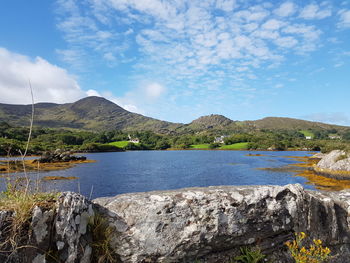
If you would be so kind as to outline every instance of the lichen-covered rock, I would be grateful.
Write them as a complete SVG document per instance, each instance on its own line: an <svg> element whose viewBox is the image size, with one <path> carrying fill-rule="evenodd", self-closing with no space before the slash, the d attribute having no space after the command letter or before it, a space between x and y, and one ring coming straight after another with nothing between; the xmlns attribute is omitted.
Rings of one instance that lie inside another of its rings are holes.
<svg viewBox="0 0 350 263"><path fill-rule="evenodd" d="M301 185L288 185L286 186L228 186L201 188L191 188L178 190L128 194L94 200L94 208L107 220L112 230L112 235L108 237L116 259L122 262L132 263L141 262L193 262L197 259L209 263L228 262L237 254L242 246L259 246L271 262L280 263L293 262L286 249L285 242L293 238L295 232L306 232L311 239L321 239L332 251L331 263L340 263L349 262L350 252L350 191L330 192L305 191ZM7 253L0 252L0 262L16 263L31 262L40 263L61 262L66 263L91 262L92 249L91 245L92 237L87 226L90 217L94 215L92 203L79 194L68 192L59 196L55 208L35 207L30 220L22 226L16 249ZM15 212L7 211L0 211L0 239L1 243L9 239Z"/></svg>
<svg viewBox="0 0 350 263"><path fill-rule="evenodd" d="M319 238L325 241L331 248L335 256L332 262L346 262L349 256L349 227L347 217L349 204L346 198L349 192L343 192L341 196L304 190L300 185L290 185L286 186L249 186L243 187L231 186L183 189L179 190L129 194L108 198L100 198L93 201L109 221L115 232L111 244L120 258L122 262L193 262L199 258L204 262L226 262L239 252L240 247L249 245L261 247L273 262L292 262L287 253L284 243L292 238L294 233L302 231L309 233L311 238Z"/></svg>
<svg viewBox="0 0 350 263"><path fill-rule="evenodd" d="M61 262L69 263L82 262L86 263L90 262L91 248L89 244L90 238L87 232L87 224L90 217L94 215L91 203L83 196L79 194L71 192L64 192L59 198L57 204L57 208L55 222L54 240Z"/></svg>
<svg viewBox="0 0 350 263"><path fill-rule="evenodd" d="M49 262L76 263L80 262L89 263L92 250L88 243L91 241L90 233L87 232L87 226L89 218L93 215L92 205L85 197L75 193L67 192L61 195L58 199L55 206L50 208L37 206L33 209L31 218L22 225L16 226L14 222L15 213L10 211L0 211L0 244L3 244L0 250L0 262L14 263L18 262L23 263L44 263ZM13 242L9 242L12 238Z"/></svg>
<svg viewBox="0 0 350 263"><path fill-rule="evenodd" d="M346 171L350 172L350 155L344 151L342 150L334 150L324 156L317 164L317 168L332 171Z"/></svg>

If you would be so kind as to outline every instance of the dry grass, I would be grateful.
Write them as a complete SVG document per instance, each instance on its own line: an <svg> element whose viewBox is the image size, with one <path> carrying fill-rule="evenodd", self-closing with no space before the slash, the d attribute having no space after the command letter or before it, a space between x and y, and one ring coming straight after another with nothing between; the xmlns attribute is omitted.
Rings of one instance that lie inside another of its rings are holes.
<svg viewBox="0 0 350 263"><path fill-rule="evenodd" d="M37 206L46 209L52 209L54 206L58 197L58 193L29 193L24 190L15 190L11 184L9 184L7 190L1 193L0 198L0 211L9 211L12 215L6 221L7 227L3 228L1 235L6 238L2 239L0 245L0 250L2 254L10 254L20 249L27 247L25 242L28 238L28 229L32 215L33 208Z"/></svg>
<svg viewBox="0 0 350 263"><path fill-rule="evenodd" d="M112 239L113 230L111 226L109 226L108 221L99 214L95 212L94 216L90 218L89 224L89 228L91 232L92 236L92 241L91 246L93 250L92 257L92 262L101 263L115 263L120 262L116 258L113 248L110 245L111 237Z"/></svg>

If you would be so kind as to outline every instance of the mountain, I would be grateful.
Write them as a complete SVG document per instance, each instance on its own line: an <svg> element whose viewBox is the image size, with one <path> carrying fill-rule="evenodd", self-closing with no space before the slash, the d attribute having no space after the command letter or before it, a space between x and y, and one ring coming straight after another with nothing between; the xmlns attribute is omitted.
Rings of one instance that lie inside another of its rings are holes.
<svg viewBox="0 0 350 263"><path fill-rule="evenodd" d="M336 129L340 130L349 129L349 127L340 126L302 120L289 118L269 117L260 120L252 121L234 121L222 115L214 115L203 116L195 120L188 124L174 123L159 120L130 112L110 101L104 98L92 96L84 98L73 103L60 104L50 103L39 103L35 104L35 117L34 124L37 126L57 128L69 128L98 131L115 129L126 130L148 130L160 133L174 133L183 134L197 132L208 131L214 134L266 129L274 130L279 129L296 130L319 129ZM28 126L31 113L32 105L22 105L0 104L0 120L16 126Z"/></svg>
<svg viewBox="0 0 350 263"><path fill-rule="evenodd" d="M267 117L262 119L253 121L246 121L242 122L244 126L249 127L252 129L267 129L274 130L278 129L291 130L298 130L317 129L326 130L335 129L339 129L341 130L349 128L349 127L335 125L316 122L307 121L298 119L281 117Z"/></svg>
<svg viewBox="0 0 350 263"><path fill-rule="evenodd" d="M188 124L186 124L176 130L179 131L177 132L184 133L193 131L197 132L202 131L209 131L213 132L220 131L225 131L232 130L235 125L234 121L222 115L212 114L213 115L204 116L200 117L197 119Z"/></svg>
<svg viewBox="0 0 350 263"><path fill-rule="evenodd" d="M182 125L158 120L127 111L114 103L104 98L100 97L90 96L82 99L74 103L61 104L47 103L41 103L35 104L35 118L34 122L36 126L59 128L71 128L89 130L103 130L120 129L127 130L131 129L138 130L149 130L163 133L167 133ZM0 104L0 121L4 121L14 125L24 126L28 125L31 112L31 105L20 105Z"/></svg>

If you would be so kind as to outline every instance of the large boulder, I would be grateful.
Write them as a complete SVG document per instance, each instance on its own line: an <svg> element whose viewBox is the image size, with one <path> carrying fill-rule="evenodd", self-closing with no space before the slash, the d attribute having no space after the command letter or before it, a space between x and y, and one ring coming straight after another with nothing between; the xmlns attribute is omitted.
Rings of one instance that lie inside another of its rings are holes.
<svg viewBox="0 0 350 263"><path fill-rule="evenodd" d="M323 172L332 171L339 171L350 172L350 154L342 150L334 150L329 153L322 157L322 158L318 163L316 167L320 172L325 171Z"/></svg>
<svg viewBox="0 0 350 263"><path fill-rule="evenodd" d="M197 258L204 262L227 262L239 253L240 246L259 246L272 262L293 262L286 251L285 242L293 238L294 233L302 231L308 233L311 238L321 238L331 249L334 256L332 262L347 262L350 255L350 235L348 219L349 203L348 199L350 192L343 192L334 194L306 191L299 185L290 185L286 186L229 186L186 189L143 193L125 194L114 197L94 199L94 202L99 212L105 216L114 230L111 241L111 245L121 262L194 262Z"/></svg>

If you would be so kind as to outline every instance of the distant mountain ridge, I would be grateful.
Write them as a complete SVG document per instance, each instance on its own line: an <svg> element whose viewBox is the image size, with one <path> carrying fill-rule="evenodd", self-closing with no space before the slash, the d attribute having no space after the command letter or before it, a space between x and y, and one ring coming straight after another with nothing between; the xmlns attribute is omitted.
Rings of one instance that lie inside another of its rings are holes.
<svg viewBox="0 0 350 263"><path fill-rule="evenodd" d="M35 125L38 126L54 128L71 128L85 130L93 130L97 131L117 129L122 130L148 130L160 133L180 133L197 132L209 130L226 132L230 131L245 130L268 129L310 129L314 128L325 129L330 129L334 128L341 129L350 128L341 126L288 118L270 117L254 121L234 121L224 116L215 114L200 117L188 124L175 123L159 120L130 112L126 110L114 103L104 98L100 97L90 96L79 100L73 103L58 104L52 103L39 103L35 104ZM31 112L31 105L22 105L0 104L0 121L4 121L10 124L20 126L24 126L28 125Z"/></svg>

